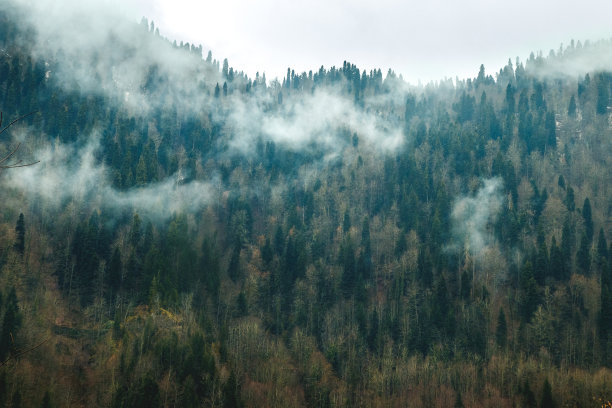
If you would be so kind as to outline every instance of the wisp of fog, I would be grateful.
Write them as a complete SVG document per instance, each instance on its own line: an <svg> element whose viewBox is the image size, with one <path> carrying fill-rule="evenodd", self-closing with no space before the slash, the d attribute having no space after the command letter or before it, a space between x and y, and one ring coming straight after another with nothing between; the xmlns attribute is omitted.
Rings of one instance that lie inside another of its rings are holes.
<svg viewBox="0 0 612 408"><path fill-rule="evenodd" d="M453 243L448 249L456 251L467 250L474 256L479 257L483 251L494 243L494 237L491 228L492 223L495 221L503 203L502 186L502 181L499 177L483 180L483 186L478 190L474 196L464 196L460 197L454 202L451 214L452 221Z"/></svg>

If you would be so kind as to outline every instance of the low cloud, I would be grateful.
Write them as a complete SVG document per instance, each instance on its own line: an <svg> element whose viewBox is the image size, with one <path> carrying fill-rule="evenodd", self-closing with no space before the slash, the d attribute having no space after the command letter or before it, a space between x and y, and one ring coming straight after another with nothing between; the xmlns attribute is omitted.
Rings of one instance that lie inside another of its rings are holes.
<svg viewBox="0 0 612 408"><path fill-rule="evenodd" d="M22 0L8 0L7 9L23 28L30 26L34 36L17 39L39 59L48 63L46 77L66 90L101 95L115 100L129 108L135 113L146 113L149 109L161 106L170 98L179 108L197 111L206 107L210 100L201 85L209 89L220 80L220 73L202 61L200 54L174 48L170 43L161 37L148 32L150 27L138 24L132 19L130 1L124 2L113 0L85 2L76 0L66 0L59 3L52 0L39 0L33 3Z"/></svg>
<svg viewBox="0 0 612 408"><path fill-rule="evenodd" d="M483 185L474 196L464 196L456 200L453 206L451 216L452 220L453 244L449 249L459 251L467 249L471 254L478 257L482 255L483 251L489 247L494 243L494 237L491 228L492 223L495 221L503 203L502 186L502 180L498 177L484 180Z"/></svg>
<svg viewBox="0 0 612 408"><path fill-rule="evenodd" d="M98 162L95 156L99 146L99 139L96 134L89 136L87 143L83 145L73 144L69 145L61 144L46 147L32 153L41 163L28 167L21 168L17 171L5 172L2 179L4 185L22 192L31 200L40 200L47 206L58 208L70 202L85 203L91 207L104 208L114 211L131 210L147 215L153 219L162 220L167 219L177 212L194 212L208 204L212 200L214 188L211 183L195 181L183 184L178 178L170 177L158 183L150 183L142 187L121 191L113 187L106 167Z"/></svg>
<svg viewBox="0 0 612 408"><path fill-rule="evenodd" d="M256 140L271 141L291 151L309 150L323 152L322 156L334 157L351 142L354 134L373 151L393 154L402 146L404 139L400 116L393 116L389 111L403 112L408 86L396 78L391 81L388 91L375 96L365 96L362 107L355 103L352 96L342 92L345 83L322 85L312 92L307 91L289 92L273 80L266 89L255 89L247 95L242 92L246 84L245 78L236 73L232 82L227 78L228 96L213 98L215 85L226 81L215 65L203 62L200 55L172 47L168 41L148 32L149 28L127 17L130 1L124 6L117 0L87 2L67 0L60 6L53 0L41 0L32 4L23 0L8 0L19 20L27 22L35 33L32 41L23 39L38 59L49 63L47 73L49 84L77 92L104 96L107 102L126 110L131 115L149 115L154 109L171 107L180 115L199 115L211 112L214 122L223 123L224 142L234 152L253 154ZM283 102L278 104L278 93L283 93Z"/></svg>
<svg viewBox="0 0 612 408"><path fill-rule="evenodd" d="M232 109L229 114L228 123L232 128L232 138L229 143L229 147L244 154L252 152L257 139L269 140L291 151L323 149L328 155L340 153L344 147L352 142L352 136L357 135L360 142L369 144L376 151L383 153L393 153L403 146L404 136L399 126L392 126L386 118L374 112L369 112L355 105L351 99L330 88L317 89L312 93L302 93L287 96L281 105L269 110L270 99L236 97L232 102Z"/></svg>
<svg viewBox="0 0 612 408"><path fill-rule="evenodd" d="M544 80L552 78L577 78L583 76L589 72L604 72L612 70L612 40L602 40L592 43L587 41L583 46L579 41L575 43L572 39L570 46L556 52L552 51L549 55L540 55L526 61L526 68L529 74Z"/></svg>

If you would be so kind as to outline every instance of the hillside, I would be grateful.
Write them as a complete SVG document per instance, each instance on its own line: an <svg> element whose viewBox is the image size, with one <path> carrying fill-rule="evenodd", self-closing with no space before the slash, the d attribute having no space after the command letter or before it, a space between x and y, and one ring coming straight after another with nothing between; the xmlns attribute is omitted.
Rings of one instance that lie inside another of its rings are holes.
<svg viewBox="0 0 612 408"><path fill-rule="evenodd" d="M612 398L612 222L611 42L575 43L544 56L540 52L521 62L518 58L490 75L482 65L473 79L443 80L422 86L410 85L392 71L364 70L346 61L340 66L299 73L288 69L285 79L252 78L197 46L169 41L149 21L113 23L113 29L86 17L74 23L92 28L84 39L66 38L52 25L38 26L16 5L0 11L0 107L6 124L33 111L1 134L0 158L21 147L5 164L40 162L31 166L0 170L0 406L224 407L345 406L498 406L602 406Z"/></svg>

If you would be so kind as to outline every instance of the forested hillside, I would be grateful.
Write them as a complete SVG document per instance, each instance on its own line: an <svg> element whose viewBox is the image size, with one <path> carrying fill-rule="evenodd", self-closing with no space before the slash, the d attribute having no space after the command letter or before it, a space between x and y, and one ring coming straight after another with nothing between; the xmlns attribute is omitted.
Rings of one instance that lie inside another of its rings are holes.
<svg viewBox="0 0 612 408"><path fill-rule="evenodd" d="M288 68L286 78L270 81L262 74L252 78L198 46L168 41L151 22L115 24L112 31L69 41L48 27L36 26L17 5L0 11L0 105L4 126L30 112L0 135L0 158L21 147L1 165L40 163L0 171L0 406L86 407L287 407L430 406L455 407L599 407L612 400L612 192L611 42L572 43L548 54L510 61L498 73L475 67L476 77L413 86L392 71L366 70L349 63L299 74ZM97 34L93 17L78 22Z"/></svg>

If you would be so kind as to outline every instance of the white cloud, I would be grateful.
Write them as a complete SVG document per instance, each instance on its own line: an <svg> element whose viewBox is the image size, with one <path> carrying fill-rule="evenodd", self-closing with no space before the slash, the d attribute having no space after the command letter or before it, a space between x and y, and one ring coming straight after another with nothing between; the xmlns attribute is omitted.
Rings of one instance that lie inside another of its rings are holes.
<svg viewBox="0 0 612 408"><path fill-rule="evenodd" d="M467 196L458 198L454 203L451 215L452 221L452 227L454 238L454 247L449 249L459 250L468 249L470 253L479 257L484 250L493 244L494 240L493 234L491 230L492 224L495 220L501 208L503 200L503 196L501 192L502 182L500 178L484 179L483 186L477 192L475 196Z"/></svg>
<svg viewBox="0 0 612 408"><path fill-rule="evenodd" d="M68 202L85 203L92 207L120 210L131 209L155 219L163 220L171 217L174 213L183 211L194 212L207 205L213 197L214 189L211 183L195 181L183 185L172 176L158 183L150 183L143 187L129 189L125 191L117 190L112 186L107 169L96 161L95 154L99 147L99 136L94 133L88 137L86 145L75 144L69 145L60 144L39 149L32 154L41 162L10 173L4 172L2 181L5 185L23 192L32 200L40 200L47 206L58 208Z"/></svg>
<svg viewBox="0 0 612 408"><path fill-rule="evenodd" d="M312 148L324 150L328 153L340 153L344 146L351 141L352 134L357 134L361 142L369 144L374 152L388 153L395 152L403 146L404 136L399 128L389 124L385 118L377 116L375 112L367 112L355 106L351 99L341 95L332 89L318 89L312 94L307 92L285 97L283 104L272 109L266 109L266 105L272 102L268 99L248 98L237 97L231 103L232 108L229 118L233 134L230 146L243 153L252 152L256 141L260 136L264 140L270 140L290 150L295 151Z"/></svg>

